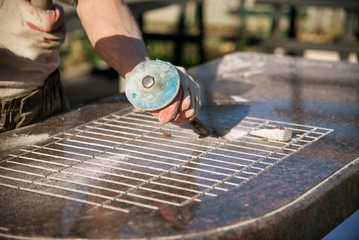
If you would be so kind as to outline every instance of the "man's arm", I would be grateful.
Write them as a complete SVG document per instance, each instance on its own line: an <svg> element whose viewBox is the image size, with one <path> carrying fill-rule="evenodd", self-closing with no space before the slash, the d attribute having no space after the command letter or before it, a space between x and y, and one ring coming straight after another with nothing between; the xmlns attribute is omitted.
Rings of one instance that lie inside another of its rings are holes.
<svg viewBox="0 0 359 240"><path fill-rule="evenodd" d="M102 59L119 72L119 74L127 79L128 75L137 64L141 62L149 59L148 53L142 39L141 33L129 10L122 0L78 0L77 11L83 26L96 52Z"/></svg>
<svg viewBox="0 0 359 240"><path fill-rule="evenodd" d="M122 0L78 0L77 11L83 26L95 50L99 56L111 66L119 72L119 74L127 79L130 73L136 65L144 61L149 60L149 56L136 23L127 7ZM186 124L193 120L200 108L200 102L199 85L183 70L178 70L181 78L181 87L178 94L171 104L157 111L151 113L158 118L161 123Z"/></svg>

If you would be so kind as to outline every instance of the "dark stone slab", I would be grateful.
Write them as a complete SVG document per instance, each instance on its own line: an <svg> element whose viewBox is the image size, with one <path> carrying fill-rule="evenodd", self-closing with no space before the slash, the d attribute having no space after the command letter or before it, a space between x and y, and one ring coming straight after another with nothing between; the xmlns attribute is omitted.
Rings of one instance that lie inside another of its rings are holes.
<svg viewBox="0 0 359 240"><path fill-rule="evenodd" d="M235 53L192 69L188 72L202 85L203 107L198 117L208 126L230 129L237 126L250 126L265 119L281 125L295 127L294 138L299 140L295 143L280 143L254 138L234 142L210 138L200 139L185 126L181 127L162 126L149 116L134 113L122 96L116 96L20 129L0 134L0 236L11 238L31 237L62 238L128 238L165 237L171 239L219 239L317 239L322 237L359 208L359 66L354 64L310 61L299 58L246 53ZM133 139L116 133L118 126L108 125L108 130L95 127L109 120L117 121L127 128ZM212 182L223 179L250 160L259 162L217 185ZM90 139L97 136L100 140L92 148ZM33 163L31 158L38 159L40 154L43 162ZM48 155L56 149L56 157ZM96 128L92 132L85 132L90 127ZM53 139L61 139L58 145ZM24 171L33 173L25 176ZM272 148L279 149L270 153ZM301 137L303 132L309 135ZM50 168L48 164L57 164ZM136 205L127 204L136 201Z"/></svg>

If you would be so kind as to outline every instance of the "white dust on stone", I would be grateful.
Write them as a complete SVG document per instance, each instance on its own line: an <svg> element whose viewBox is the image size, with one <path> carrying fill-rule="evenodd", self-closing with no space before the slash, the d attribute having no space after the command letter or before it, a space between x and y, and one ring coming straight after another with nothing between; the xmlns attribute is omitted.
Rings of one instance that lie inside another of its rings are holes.
<svg viewBox="0 0 359 240"><path fill-rule="evenodd" d="M28 135L24 134L18 135L14 134L13 136L9 137L1 142L0 145L0 149L3 150L15 148L24 147L31 145L44 140L48 138L50 136L47 134L37 134L39 135L34 134Z"/></svg>

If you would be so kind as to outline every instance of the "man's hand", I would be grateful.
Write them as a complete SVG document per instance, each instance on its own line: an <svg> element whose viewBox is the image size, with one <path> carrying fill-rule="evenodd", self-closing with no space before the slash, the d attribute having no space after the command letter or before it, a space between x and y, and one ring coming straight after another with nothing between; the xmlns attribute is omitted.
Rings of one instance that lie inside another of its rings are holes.
<svg viewBox="0 0 359 240"><path fill-rule="evenodd" d="M4 0L0 8L0 47L4 47L19 56L33 60L45 60L57 53L64 41L66 32L64 17L64 12L60 5L55 5L49 10L43 10L33 7L28 0Z"/></svg>
<svg viewBox="0 0 359 240"><path fill-rule="evenodd" d="M180 87L179 91L177 95L170 105L166 106L166 107L156 111L150 111L154 116L158 118L161 123L165 124L170 122L175 125L187 124L193 120L197 115L201 105L200 94L200 90L199 85L195 82L191 76L187 74L184 68L180 67L176 67L180 77Z"/></svg>

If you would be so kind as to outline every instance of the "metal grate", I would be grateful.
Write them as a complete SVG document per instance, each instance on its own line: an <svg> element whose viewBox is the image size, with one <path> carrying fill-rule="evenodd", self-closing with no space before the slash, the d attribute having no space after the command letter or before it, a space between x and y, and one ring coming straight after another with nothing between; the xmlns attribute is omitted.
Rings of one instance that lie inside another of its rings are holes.
<svg viewBox="0 0 359 240"><path fill-rule="evenodd" d="M247 132L256 129L277 126L287 127L293 131L293 138L288 142L280 142L261 139L245 134L234 140L209 138L199 139L197 134L188 128L160 124L157 119L145 113L135 112L130 108L104 117L55 136L38 145L34 145L30 150L22 149L19 155L10 154L8 158L0 163L0 185L21 190L91 205L95 208L102 207L127 213L134 206L157 210L157 205L183 206L194 201L200 201L205 197L216 197L244 184L276 164L333 131L328 129L248 117L244 118L234 129ZM224 116L222 121L231 121L236 116Z"/></svg>

